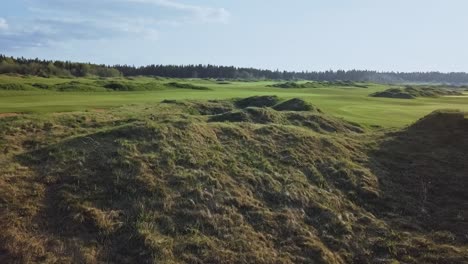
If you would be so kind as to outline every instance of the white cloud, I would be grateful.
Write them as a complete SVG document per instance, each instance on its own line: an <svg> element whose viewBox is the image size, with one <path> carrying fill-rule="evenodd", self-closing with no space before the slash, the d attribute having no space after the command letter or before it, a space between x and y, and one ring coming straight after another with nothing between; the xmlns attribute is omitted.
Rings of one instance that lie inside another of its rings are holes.
<svg viewBox="0 0 468 264"><path fill-rule="evenodd" d="M2 18L0 18L0 30L6 30L10 27L9 26L7 22L6 19Z"/></svg>
<svg viewBox="0 0 468 264"><path fill-rule="evenodd" d="M200 6L185 4L177 2L170 0L123 0L128 2L141 3L154 4L162 7L174 9L182 11L186 11L192 13L195 18L203 22L216 22L227 23L230 17L230 13L226 9L222 8L217 8Z"/></svg>
<svg viewBox="0 0 468 264"><path fill-rule="evenodd" d="M164 27L176 27L196 23L227 23L230 16L229 12L223 8L209 7L182 3L177 0L73 0L66 1L61 0L22 0L28 13L27 17L17 18L12 22L0 17L0 50L19 49L34 46L50 46L58 43L79 40L85 41L90 40L110 40L139 39L149 41L155 41L159 39L160 29Z"/></svg>

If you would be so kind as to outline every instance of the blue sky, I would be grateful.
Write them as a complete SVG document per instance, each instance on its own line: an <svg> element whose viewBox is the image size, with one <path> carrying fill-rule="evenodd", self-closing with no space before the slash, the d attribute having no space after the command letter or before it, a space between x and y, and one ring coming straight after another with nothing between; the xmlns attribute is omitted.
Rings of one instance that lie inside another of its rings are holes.
<svg viewBox="0 0 468 264"><path fill-rule="evenodd" d="M0 52L7 55L111 64L211 64L244 66L273 69L297 70L362 69L406 71L468 71L468 1L464 0L255 0L50 0L4 0L0 5Z"/></svg>

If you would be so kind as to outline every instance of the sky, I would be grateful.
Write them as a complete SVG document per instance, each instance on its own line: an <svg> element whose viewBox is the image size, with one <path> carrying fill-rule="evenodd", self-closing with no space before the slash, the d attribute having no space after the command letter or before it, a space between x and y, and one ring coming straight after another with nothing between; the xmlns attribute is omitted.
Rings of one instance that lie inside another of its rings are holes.
<svg viewBox="0 0 468 264"><path fill-rule="evenodd" d="M444 72L461 71L468 72L468 1L462 0L232 0L0 0L0 54L23 57L109 64L145 65L150 64L211 64L300 71L311 70L365 69L383 71L440 71Z"/></svg>

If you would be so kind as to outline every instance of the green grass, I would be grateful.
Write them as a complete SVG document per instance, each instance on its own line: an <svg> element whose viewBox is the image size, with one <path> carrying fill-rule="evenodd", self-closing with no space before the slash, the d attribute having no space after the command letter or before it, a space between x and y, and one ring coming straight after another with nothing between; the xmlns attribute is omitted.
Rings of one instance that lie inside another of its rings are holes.
<svg viewBox="0 0 468 264"><path fill-rule="evenodd" d="M63 113L44 113L0 118L0 245L0 263L321 263L468 263L466 196L464 192L468 141L465 135L468 123L463 112L438 111L406 129L390 133L364 129L314 108L296 110L296 106L307 105L299 99L280 102L278 98L270 96L216 101L169 101L159 104L130 105L103 111Z"/></svg>
<svg viewBox="0 0 468 264"><path fill-rule="evenodd" d="M220 84L213 80L196 79L192 80L157 78L142 77L129 79L125 78L117 78L102 80L98 78L76 78L72 79L62 78L44 78L24 76L23 77L2 75L0 79L0 84L47 84L51 86L77 80L85 85L94 85L98 82L106 81L131 83L135 87L146 87L153 82L158 89L141 91L73 92L59 92L36 88L32 90L22 91L0 90L0 113L62 112L75 111L82 111L97 108L119 107L123 105L156 103L166 99L178 100L191 99L207 100L212 99L224 99L257 95L276 95L284 99L299 97L317 106L328 113L367 126L401 127L409 124L437 109L453 108L468 111L468 97L419 98L412 100L368 97L367 95L390 88L386 85L368 84L369 88L351 88L353 87L323 85L323 88L309 88L287 89L267 87L277 82L260 81L256 82L230 82L230 84ZM163 85L171 82L186 83L198 87L206 87L210 90L174 89Z"/></svg>

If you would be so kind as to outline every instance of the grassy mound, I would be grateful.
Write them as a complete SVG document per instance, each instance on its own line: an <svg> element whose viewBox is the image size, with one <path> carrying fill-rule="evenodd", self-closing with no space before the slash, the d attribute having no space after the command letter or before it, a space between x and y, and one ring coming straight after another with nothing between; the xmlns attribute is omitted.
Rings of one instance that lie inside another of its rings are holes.
<svg viewBox="0 0 468 264"><path fill-rule="evenodd" d="M357 83L350 81L333 81L331 82L320 82L322 85L331 86L345 87L360 88L368 88L368 85L364 84Z"/></svg>
<svg viewBox="0 0 468 264"><path fill-rule="evenodd" d="M201 108L199 103L196 107L199 110L209 107L219 111L203 111L207 114L212 115L208 120L211 122L247 122L261 124L273 124L288 125L304 127L311 129L317 132L339 132L348 133L353 132L362 133L363 129L358 125L341 120L322 114L321 110L301 99L296 98L278 103L279 99L274 96L255 96L235 101L235 105L243 109L239 109L233 110L229 102L224 101L220 101L208 103L201 103L205 107ZM248 105L255 105L261 107L253 107ZM265 107L274 105L272 107Z"/></svg>
<svg viewBox="0 0 468 264"><path fill-rule="evenodd" d="M359 84L349 81L336 81L332 82L308 82L304 83L294 82L287 82L274 84L267 86L269 87L282 88L287 89L308 88L316 88L337 87L342 87L363 88L368 88L368 86L363 84Z"/></svg>
<svg viewBox="0 0 468 264"><path fill-rule="evenodd" d="M109 83L102 84L104 88L109 89L115 91L132 91L139 90L136 85L128 82L109 82Z"/></svg>
<svg viewBox="0 0 468 264"><path fill-rule="evenodd" d="M436 87L418 87L408 86L404 88L391 88L384 91L371 94L370 96L375 97L395 98L400 99L413 99L419 97L434 97L450 95L462 95L462 93L458 91Z"/></svg>
<svg viewBox="0 0 468 264"><path fill-rule="evenodd" d="M270 107L275 105L279 102L279 98L276 96L252 96L254 97L242 98L244 99L239 99L235 102L236 106L240 108L253 107Z"/></svg>
<svg viewBox="0 0 468 264"><path fill-rule="evenodd" d="M209 122L232 122L236 123L241 122L246 122L260 124L273 124L295 126L307 128L317 132L324 133L334 132L345 133L351 133L353 132L360 133L364 132L362 128L355 124L353 124L328 116L319 113L307 112L300 113L292 111L290 112L282 112L276 111L270 108L265 108L250 107L240 110L236 110L213 116L209 118Z"/></svg>
<svg viewBox="0 0 468 264"><path fill-rule="evenodd" d="M21 91L34 90L34 87L33 87L29 85L17 83L8 83L4 84L0 84L0 90L7 90L14 91L12 90Z"/></svg>
<svg viewBox="0 0 468 264"><path fill-rule="evenodd" d="M286 83L281 83L270 85L269 87L283 88L287 89L302 88L315 88L318 86L314 83L310 82L305 83L289 82L284 82Z"/></svg>
<svg viewBox="0 0 468 264"><path fill-rule="evenodd" d="M167 104L177 105L180 109L187 113L197 115L217 115L226 113L234 110L235 108L234 104L230 101L215 100L205 101L187 101L167 100L163 100L162 103Z"/></svg>
<svg viewBox="0 0 468 264"><path fill-rule="evenodd" d="M466 165L468 161L468 140L466 136L468 129L468 120L465 113L454 111L437 111L422 119L406 129L382 140L381 146L374 152L374 159L386 173L380 180L383 196L391 210L401 212L410 218L403 222L399 218L395 222L410 229L430 230L437 236L445 241L453 241L458 243L467 244L466 230L468 230L468 196L466 190L468 183L468 169ZM408 220L413 224L408 226Z"/></svg>
<svg viewBox="0 0 468 264"><path fill-rule="evenodd" d="M16 83L15 82L0 84L0 90L35 90L39 89L60 92L92 92L115 91L147 91L162 90L168 88L161 82L156 81L146 82L140 82L126 78L125 80L121 78L106 78L92 79L64 78L62 79L57 79L45 81L41 79L37 79L36 82Z"/></svg>
<svg viewBox="0 0 468 264"><path fill-rule="evenodd" d="M244 111L232 111L230 112L229 112L214 116L209 119L212 122L249 122L250 120L248 113Z"/></svg>
<svg viewBox="0 0 468 264"><path fill-rule="evenodd" d="M176 102L153 106L131 107L104 112L51 115L47 118L23 115L0 122L0 256L1 263L339 263L465 263L468 259L468 242L462 240L466 227L466 192L461 191L464 185L466 140L448 130L446 139L439 139L440 134L422 134L425 129L410 129L374 141L374 135L347 133L317 133L298 124L314 118L321 121L346 123L322 113L312 112L276 111L270 108L247 107L238 112L247 116L253 122L206 122L212 118L186 112L202 102ZM414 191L421 176L438 176L440 180L426 192L425 207L430 212L429 217L407 214L420 206L420 193ZM462 140L449 150L442 147L442 141L449 140ZM441 190L453 174L457 180L451 189ZM434 150L443 160L438 161L429 157ZM212 107L229 102L205 102ZM437 140L430 152L426 144ZM455 228L451 229L445 225L454 220ZM405 186L404 180L411 180L416 184Z"/></svg>
<svg viewBox="0 0 468 264"><path fill-rule="evenodd" d="M319 112L321 111L317 108L301 99L297 98L293 98L284 102L282 102L274 106L273 109L277 110L278 111L315 111Z"/></svg>
<svg viewBox="0 0 468 264"><path fill-rule="evenodd" d="M415 96L408 93L399 88L392 88L381 92L377 92L370 95L370 96L375 97L393 98L400 99L413 99L416 97Z"/></svg>
<svg viewBox="0 0 468 264"><path fill-rule="evenodd" d="M426 130L427 132L436 131L439 133L444 133L448 134L457 133L463 133L463 131L468 131L468 119L466 118L467 114L463 112L456 110L439 110L432 113L421 119L410 127L409 129L413 131L418 130Z"/></svg>
<svg viewBox="0 0 468 264"><path fill-rule="evenodd" d="M164 87L161 83L157 82L148 82L140 83L136 82L128 81L113 80L113 81L100 80L95 82L96 87L97 86L102 87L110 91L147 91L160 90L164 89Z"/></svg>
<svg viewBox="0 0 468 264"><path fill-rule="evenodd" d="M321 114L317 113L303 113L291 112L285 114L287 122L283 123L287 125L292 125L305 127L317 132L326 133L364 133L364 129L357 124L352 123L326 115Z"/></svg>
<svg viewBox="0 0 468 264"><path fill-rule="evenodd" d="M32 86L39 89L47 90L51 89L51 85L43 83L34 83L30 85Z"/></svg>
<svg viewBox="0 0 468 264"><path fill-rule="evenodd" d="M172 82L171 83L167 83L166 86L170 88L184 89L199 90L211 90L210 88L203 86L199 86L188 83L184 83Z"/></svg>
<svg viewBox="0 0 468 264"><path fill-rule="evenodd" d="M264 108L249 107L242 110L237 110L222 114L214 116L209 119L212 122L247 122L258 123L262 124L279 122L284 117L270 109Z"/></svg>
<svg viewBox="0 0 468 264"><path fill-rule="evenodd" d="M108 87L102 87L100 86L87 83L83 83L78 81L70 81L72 82L63 83L55 85L51 88L54 90L62 92L90 92L107 91L107 89L111 89L112 88L108 88L112 86L113 88L117 89L117 84L115 84L115 87L108 83ZM50 85L47 89L51 89Z"/></svg>
<svg viewBox="0 0 468 264"><path fill-rule="evenodd" d="M358 190L359 186L352 183L355 176L350 162L346 173L341 166L339 152L347 150L347 141L330 142L296 129L271 126L257 127L240 127L223 124L200 123L175 119L170 123L157 123L145 121L129 122L86 135L67 138L49 146L41 147L41 143L24 144L25 153L11 157L22 166L27 166L22 179L14 183L3 177L2 196L10 207L0 221L3 230L0 245L8 261L53 262L96 262L104 260L114 262L170 262L203 263L211 262L304 263L315 261L326 263L343 263L360 254L354 249L347 237L355 223L354 216L341 216L340 208L349 208L359 215L361 210L349 201L338 202L340 195L321 191L335 185ZM35 220L35 226L3 222L7 219L16 219L21 222ZM12 196L16 191L15 187L33 190L19 197ZM349 253L339 254L337 248L351 245ZM301 144L299 153L289 147L290 143ZM48 134L42 127L31 128L37 133ZM54 130L59 131L64 124L53 123ZM92 121L85 120L82 124L84 129ZM335 178L336 172L346 178ZM28 217L18 218L16 212ZM301 155L301 151L308 151L309 155ZM374 228L382 229L376 222Z"/></svg>

